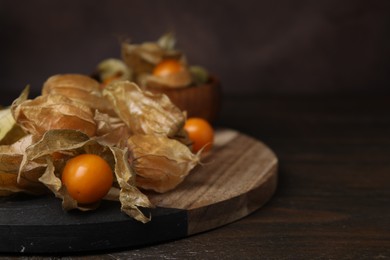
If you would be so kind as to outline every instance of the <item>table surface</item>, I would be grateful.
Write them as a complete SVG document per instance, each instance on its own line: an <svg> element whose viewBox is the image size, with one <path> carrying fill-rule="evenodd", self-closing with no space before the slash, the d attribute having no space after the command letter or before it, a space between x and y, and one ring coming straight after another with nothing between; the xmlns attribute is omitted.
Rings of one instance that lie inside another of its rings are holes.
<svg viewBox="0 0 390 260"><path fill-rule="evenodd" d="M71 258L102 259L184 259L188 258L205 259L314 259L390 259L390 95L368 95L318 96L312 95L268 96L246 97L224 97L221 114L216 124L238 130L265 142L275 152L279 159L279 181L276 194L265 206L245 218L217 229L178 240L156 245L151 245L140 248L130 248L109 252L96 252L80 256L74 254ZM20 256L13 255L8 257L15 258Z"/></svg>

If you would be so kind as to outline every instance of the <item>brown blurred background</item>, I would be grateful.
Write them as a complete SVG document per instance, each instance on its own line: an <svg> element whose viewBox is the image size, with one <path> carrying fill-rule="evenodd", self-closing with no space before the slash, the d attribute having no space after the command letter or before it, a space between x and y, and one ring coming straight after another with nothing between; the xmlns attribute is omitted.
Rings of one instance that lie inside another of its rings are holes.
<svg viewBox="0 0 390 260"><path fill-rule="evenodd" d="M289 1L285 0L268 1L250 0L199 0L195 1L165 0L156 1L112 0L57 1L47 0L0 0L0 71L1 105L8 105L28 83L32 86L33 95L37 95L45 79L56 73L91 73L100 60L110 57L120 58L119 39L128 38L137 43L155 40L167 31L173 31L178 39L178 47L186 53L190 63L203 65L220 78L226 95L262 93L345 93L390 92L390 0L363 0L320 0L316 1L302 0Z"/></svg>

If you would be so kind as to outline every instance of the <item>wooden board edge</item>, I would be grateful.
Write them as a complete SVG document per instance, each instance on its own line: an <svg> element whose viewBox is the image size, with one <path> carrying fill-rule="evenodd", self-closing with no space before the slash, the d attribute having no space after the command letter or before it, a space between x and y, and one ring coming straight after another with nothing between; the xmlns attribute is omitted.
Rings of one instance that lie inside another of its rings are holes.
<svg viewBox="0 0 390 260"><path fill-rule="evenodd" d="M263 182L258 186L249 191L238 196L212 205L191 209L187 211L188 217L188 235L192 235L216 228L230 223L240 219L252 213L260 208L269 201L276 191L278 179L278 163L276 159L274 164L266 175ZM224 217L220 217L222 213Z"/></svg>

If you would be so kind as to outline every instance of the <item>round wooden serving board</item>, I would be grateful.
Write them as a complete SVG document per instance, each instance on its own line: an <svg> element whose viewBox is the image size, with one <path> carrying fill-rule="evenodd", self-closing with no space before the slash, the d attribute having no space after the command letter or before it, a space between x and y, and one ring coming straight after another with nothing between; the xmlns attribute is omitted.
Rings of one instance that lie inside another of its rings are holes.
<svg viewBox="0 0 390 260"><path fill-rule="evenodd" d="M152 219L149 223L143 224L130 218L120 211L119 202L103 201L98 210L87 212L81 212L77 210L66 212L62 210L60 201L52 196L34 197L23 195L5 198L0 198L0 252L39 253L62 253L116 249L142 246L181 238L218 227L239 219L249 214L263 205L272 197L277 185L277 170L278 164L276 156L266 145L259 141L236 131L227 129L221 129L216 132L214 149L202 158L203 164L194 169L186 179L173 191L163 194L148 194L150 199L157 207L150 211Z"/></svg>

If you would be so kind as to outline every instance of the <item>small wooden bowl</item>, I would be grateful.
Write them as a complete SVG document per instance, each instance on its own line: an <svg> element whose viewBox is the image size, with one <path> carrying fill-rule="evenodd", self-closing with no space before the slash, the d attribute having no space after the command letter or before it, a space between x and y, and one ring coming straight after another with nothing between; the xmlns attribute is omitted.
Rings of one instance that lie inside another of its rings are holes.
<svg viewBox="0 0 390 260"><path fill-rule="evenodd" d="M200 117L205 119L210 122L214 121L217 117L219 112L221 100L221 89L220 82L215 77L211 77L207 83L201 85L191 86L183 88L173 88L151 87L146 87L145 89L151 92L156 93L162 93L167 95L173 103L177 106L182 110L187 112L187 117Z"/></svg>

